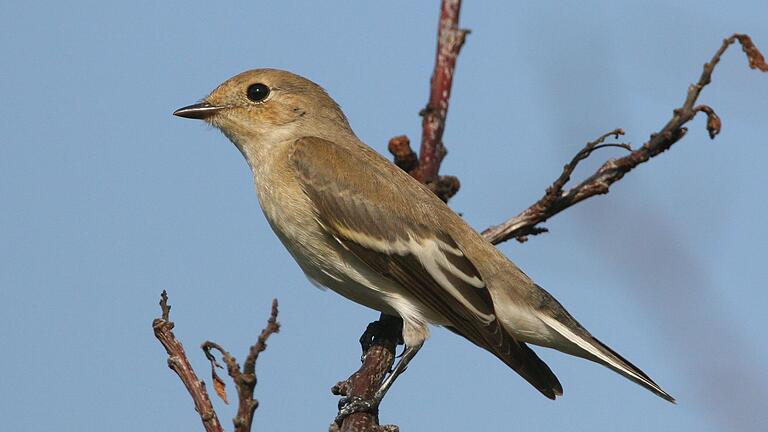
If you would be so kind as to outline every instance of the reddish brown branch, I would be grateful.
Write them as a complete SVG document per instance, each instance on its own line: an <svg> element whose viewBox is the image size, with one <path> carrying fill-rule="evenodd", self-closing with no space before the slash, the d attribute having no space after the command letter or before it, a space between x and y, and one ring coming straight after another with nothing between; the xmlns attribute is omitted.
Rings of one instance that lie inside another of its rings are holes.
<svg viewBox="0 0 768 432"><path fill-rule="evenodd" d="M413 173L419 164L418 160L418 156L412 149L410 145L410 141L408 137L404 135L392 137L389 142L388 149L393 156L395 165L396 165L403 170L409 173Z"/></svg>
<svg viewBox="0 0 768 432"><path fill-rule="evenodd" d="M276 298L272 303L271 314L267 325L262 331L256 343L250 349L242 370L234 357L218 344L208 341L202 344L202 348L212 367L212 377L216 393L227 403L225 383L216 373L216 368L221 368L211 351L215 350L220 352L227 366L228 374L236 384L239 402L237 414L233 420L236 432L247 432L251 430L254 412L258 406L258 401L253 398L254 389L257 382L255 367L259 354L265 350L267 339L274 333L279 331L280 325L277 321L278 305ZM169 355L168 366L176 372L192 397L205 428L209 432L223 432L223 429L214 410L203 381L199 379L191 366L180 341L176 339L172 331L174 323L169 321L170 307L167 302L167 293L162 291L160 304L163 316L152 321L155 335L165 348Z"/></svg>
<svg viewBox="0 0 768 432"><path fill-rule="evenodd" d="M413 174L415 178L424 183L428 184L437 181L439 168L446 151L442 141L450 98L455 67L457 58L469 31L464 29L460 29L458 24L461 5L461 0L443 0L441 5L435 65L430 86L430 97L426 106L422 111L422 140L419 155L419 166Z"/></svg>
<svg viewBox="0 0 768 432"><path fill-rule="evenodd" d="M161 295L160 305L162 312L162 316L153 320L153 329L156 337L167 351L168 355L168 365L179 377L187 389L194 402L196 410L199 414L206 431L211 432L222 432L223 429L215 412L203 381L198 379L185 353L183 346L173 333L174 323L169 320L170 307L165 289Z"/></svg>
<svg viewBox="0 0 768 432"><path fill-rule="evenodd" d="M407 136L403 135L395 137L389 140L388 148L393 157L395 165L396 165L416 178L419 172L418 168L420 165L418 155L414 152L410 146L410 141ZM426 184L428 188L442 200L447 203L449 199L457 193L460 187L460 182L458 178L454 176L438 176L437 179Z"/></svg>
<svg viewBox="0 0 768 432"><path fill-rule="evenodd" d="M745 34L735 34L729 39L737 38L742 46L742 49L747 56L750 68L759 70L764 72L768 72L768 65L763 56L754 44L749 36ZM729 42L733 44L733 41Z"/></svg>
<svg viewBox="0 0 768 432"><path fill-rule="evenodd" d="M514 238L524 242L527 236L547 231L537 225L566 209L592 196L608 193L610 185L618 181L635 167L668 149L686 134L688 128L682 127L694 118L700 111L707 115L707 128L711 138L715 137L721 129L721 121L712 108L706 105L694 106L703 88L711 82L711 76L722 55L730 45L737 41L741 43L743 50L746 54L751 68L768 72L768 68L763 57L747 35L736 34L724 40L710 62L705 64L697 83L689 87L686 99L681 107L674 110L672 119L658 132L651 135L650 140L641 147L622 158L608 160L595 173L579 184L568 190L563 189L575 166L567 165L559 179L549 188L541 199L519 214L503 223L489 228L482 233L486 239L495 244ZM601 137L600 142L610 135L616 134L618 130ZM578 154L582 154L589 148L590 144Z"/></svg>
<svg viewBox="0 0 768 432"><path fill-rule="evenodd" d="M400 339L402 328L402 319L382 314L380 320L370 323L360 340L364 352L361 367L346 380L338 383L332 389L332 393L350 398L372 399L381 382L392 367L395 357L395 351ZM396 431L398 427L391 425L379 426L378 412L356 412L344 418L338 418L331 427L331 431L350 432L367 432Z"/></svg>
<svg viewBox="0 0 768 432"><path fill-rule="evenodd" d="M389 141L389 150L393 155L396 164L415 178L425 184L439 197L445 202L458 192L460 185L458 178L451 176L439 176L440 165L447 152L442 140L445 127L456 62L469 30L459 28L459 20L461 0L442 0L441 5L435 62L430 84L430 95L426 107L419 113L422 117L422 139L418 157L410 146L410 142L406 136L398 136Z"/></svg>
<svg viewBox="0 0 768 432"><path fill-rule="evenodd" d="M426 185L445 202L457 192L460 186L458 178L451 176L438 176L439 169L446 152L442 140L448 109L456 61L469 30L459 29L459 19L461 0L442 0L438 32L436 58L430 88L430 95L427 105L420 113L422 117L422 139L418 159L411 148L409 139L404 136L394 137L389 144L389 151L393 154L395 163L401 168ZM370 400L394 362L394 351L401 334L402 320L382 314L380 320L370 324L378 329L364 349L363 365L346 381L337 384L332 391L337 394ZM336 421L331 428L346 432L369 432L386 430L391 431L397 430L396 426L379 426L378 413L358 412ZM370 333L367 329L364 339Z"/></svg>

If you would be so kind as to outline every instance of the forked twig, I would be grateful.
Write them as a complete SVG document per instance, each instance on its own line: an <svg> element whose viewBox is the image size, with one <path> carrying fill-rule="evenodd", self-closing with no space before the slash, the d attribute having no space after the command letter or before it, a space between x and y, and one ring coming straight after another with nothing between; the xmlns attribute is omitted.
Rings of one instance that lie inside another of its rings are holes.
<svg viewBox="0 0 768 432"><path fill-rule="evenodd" d="M187 357L182 344L173 334L174 323L169 320L169 315L171 307L168 303L167 291L163 290L160 303L162 313L161 318L154 319L152 324L155 336L163 346L168 354L168 365L179 377L187 389L193 400L196 409L207 432L224 432L222 427L206 390L204 382L198 378Z"/></svg>
<svg viewBox="0 0 768 432"><path fill-rule="evenodd" d="M267 325L262 331L256 343L250 349L242 370L234 357L218 344L208 341L202 344L202 348L212 367L212 377L216 393L228 404L224 382L216 373L216 368L221 368L211 351L215 350L220 352L227 367L228 373L235 383L238 391L238 411L233 420L236 432L250 432L254 412L258 406L258 401L253 398L254 389L257 382L255 367L259 354L266 349L266 343L269 336L279 331L280 325L277 321L278 304L276 298L272 303L271 313ZM207 432L224 432L203 382L199 379L191 366L181 342L173 334L174 323L169 320L170 307L165 289L161 295L160 303L162 315L153 321L154 334L168 352L168 365L180 378L190 394Z"/></svg>
<svg viewBox="0 0 768 432"><path fill-rule="evenodd" d="M673 111L673 116L659 132L652 134L648 142L628 155L621 158L608 160L596 172L573 188L567 190L563 189L573 170L569 163L565 168L559 179L547 190L542 198L521 213L501 224L488 228L481 234L492 243L497 244L514 237L519 241L525 241L529 235L539 234L547 230L537 226L564 210L592 196L608 193L610 185L618 181L631 170L668 149L686 134L687 128L683 126L690 121L700 112L707 115L707 129L712 139L720 132L722 124L720 119L712 108L706 105L694 106L703 88L709 84L715 67L729 46L738 41L746 54L751 68L768 73L768 65L762 55L747 35L735 34L725 40L709 62L705 64L698 82L690 86L684 104ZM580 151L577 157L584 152L586 148ZM617 130L606 135L614 135ZM565 182L559 182L565 177Z"/></svg>

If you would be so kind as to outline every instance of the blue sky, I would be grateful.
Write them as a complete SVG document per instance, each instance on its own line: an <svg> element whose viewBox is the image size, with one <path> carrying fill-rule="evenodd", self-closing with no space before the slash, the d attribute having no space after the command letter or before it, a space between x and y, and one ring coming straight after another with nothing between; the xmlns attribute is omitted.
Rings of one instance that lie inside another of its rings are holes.
<svg viewBox="0 0 768 432"><path fill-rule="evenodd" d="M390 136L407 134L416 142L434 56L437 2L255 2L53 2L17 1L4 5L0 20L0 87L3 136L0 142L0 306L0 415L7 430L202 430L187 393L166 366L165 354L150 331L161 290L169 290L177 330L201 376L209 374L204 356L195 347L212 338L241 358L264 324L272 297L280 298L283 329L259 360L255 430L324 430L335 415L336 400L328 388L358 367L358 335L378 314L310 286L270 230L259 209L246 164L235 148L219 133L199 123L171 117L172 110L196 101L229 76L256 67L282 67L317 81L342 105L359 137L382 153ZM545 224L552 231L523 245L508 241L500 248L569 309L591 332L643 369L680 401L673 406L600 366L545 349L537 350L563 382L565 397L549 402L499 361L447 332L438 329L384 402L381 418L406 430L699 430L766 430L768 326L765 253L768 241L765 161L768 157L768 75L749 70L738 47L728 51L700 101L712 105L724 121L722 134L712 143L701 118L692 123L687 138L613 187L609 195L584 202ZM449 151L441 172L460 176L463 188L450 205L479 230L501 221L534 202L583 143L619 126L627 131L626 141L637 146L666 122L721 41L733 32L747 32L768 52L768 3L763 1L517 2L466 0L461 24L473 30L459 60L445 141ZM583 177L621 150L607 149L576 170ZM233 411L216 401L222 421L229 427Z"/></svg>

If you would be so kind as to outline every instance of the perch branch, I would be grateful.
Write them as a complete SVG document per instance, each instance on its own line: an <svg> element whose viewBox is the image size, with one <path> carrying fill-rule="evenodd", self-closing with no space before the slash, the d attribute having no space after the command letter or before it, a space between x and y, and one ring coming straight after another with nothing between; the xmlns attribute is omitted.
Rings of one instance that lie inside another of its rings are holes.
<svg viewBox="0 0 768 432"><path fill-rule="evenodd" d="M618 181L634 168L668 149L686 134L687 128L683 126L701 112L708 116L706 126L712 139L721 131L721 120L712 108L706 105L695 105L701 92L711 81L711 76L722 55L730 45L738 41L747 56L750 67L768 73L768 65L762 55L746 34L735 34L725 39L710 61L705 65L697 83L690 85L684 104L673 111L673 116L660 131L651 135L649 141L639 148L620 158L608 160L592 175L573 188L564 189L576 165L594 151L607 136L624 134L620 129L610 132L592 143L588 143L564 169L562 174L546 191L543 197L521 213L501 224L488 228L481 234L494 245L512 238L522 242L526 240L528 236L543 233L547 230L538 226L556 214L592 196L608 193L610 185Z"/></svg>
<svg viewBox="0 0 768 432"><path fill-rule="evenodd" d="M421 111L422 121L422 138L419 156L419 165L413 174L415 178L424 183L429 184L437 181L440 165L446 153L442 140L449 104L456 61L469 30L459 28L459 17L461 5L461 0L443 0L441 5L435 66L430 84L430 96L426 107Z"/></svg>
<svg viewBox="0 0 768 432"><path fill-rule="evenodd" d="M379 320L369 324L360 341L363 350L362 367L346 380L338 383L332 389L332 393L350 398L356 397L368 400L373 398L383 379L390 370L394 362L396 348L400 341L400 336L402 329L402 319L382 314ZM396 431L398 427L391 425L379 426L378 411L373 412L357 412L345 417L338 417L331 427L331 431L353 431L382 432L386 430ZM338 409L342 408L343 398Z"/></svg>
<svg viewBox="0 0 768 432"><path fill-rule="evenodd" d="M445 202L457 192L460 186L458 179L452 176L438 176L440 165L446 153L442 140L447 114L456 61L469 30L459 28L459 19L461 0L442 0L439 20L435 63L430 85L430 94L427 106L419 113L422 117L422 140L418 157L412 150L408 138L403 136L390 139L389 148L398 166L426 185ZM362 367L347 380L336 385L331 391L335 394L366 399L371 398L392 366L396 347L401 336L402 320L382 314L378 322L371 323L361 339L364 354ZM396 431L398 427L391 425L379 426L378 412L357 412L343 418L339 418L331 425L331 429L343 432L367 432Z"/></svg>

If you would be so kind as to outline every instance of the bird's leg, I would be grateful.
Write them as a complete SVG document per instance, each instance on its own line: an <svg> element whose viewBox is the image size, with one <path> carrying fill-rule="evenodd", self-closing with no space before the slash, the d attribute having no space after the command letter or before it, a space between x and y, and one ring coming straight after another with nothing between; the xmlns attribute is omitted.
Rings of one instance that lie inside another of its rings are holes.
<svg viewBox="0 0 768 432"><path fill-rule="evenodd" d="M338 425L346 417L356 412L363 412L376 413L378 406L385 394L396 378L392 376L397 370L397 376L402 373L413 355L409 354L404 364L402 358L391 372L388 370L391 359L383 362L386 357L390 355L389 359L395 358L395 350L399 344L403 344L403 322L401 318L382 313L378 321L371 323L360 338L360 344L363 351L363 364L360 369L346 380L338 384L332 389L332 393L346 396L339 401L339 415L335 418ZM375 380L377 376L385 377L381 381ZM402 356L410 349L406 348ZM391 353L386 355L381 350Z"/></svg>
<svg viewBox="0 0 768 432"><path fill-rule="evenodd" d="M412 346L407 346L401 356L399 361L382 382L379 388L372 399L366 399L354 396L343 398L339 403L339 412L337 418L337 423L341 423L344 418L355 412L368 412L376 414L378 411L378 407L389 389L397 378L406 370L409 363L415 356L424 343Z"/></svg>
<svg viewBox="0 0 768 432"><path fill-rule="evenodd" d="M423 345L423 342L414 346L406 346L398 362L391 372L386 376L381 385L375 394L374 399L378 405L394 382L407 368L409 362L412 360Z"/></svg>

